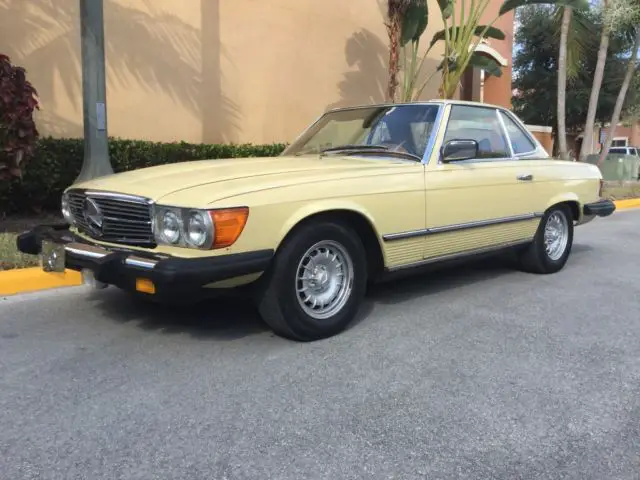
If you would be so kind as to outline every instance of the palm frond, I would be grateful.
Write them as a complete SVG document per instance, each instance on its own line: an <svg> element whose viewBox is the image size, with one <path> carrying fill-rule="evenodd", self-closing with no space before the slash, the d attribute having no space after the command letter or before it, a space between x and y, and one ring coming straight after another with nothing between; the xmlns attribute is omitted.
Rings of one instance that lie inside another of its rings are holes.
<svg viewBox="0 0 640 480"><path fill-rule="evenodd" d="M442 16L444 19L448 19L452 15L454 10L455 2L454 0L438 0L438 4L440 8Z"/></svg>
<svg viewBox="0 0 640 480"><path fill-rule="evenodd" d="M407 9L404 13L401 36L400 45L404 47L408 43L417 41L425 31L428 25L428 8L426 0L415 0Z"/></svg>
<svg viewBox="0 0 640 480"><path fill-rule="evenodd" d="M583 69L582 62L590 50L594 45L594 37L592 33L596 28L590 18L583 9L574 9L573 12L567 38L567 80L571 81L575 80ZM563 14L566 7L557 7L554 13L553 20L555 27L554 35L559 42Z"/></svg>
<svg viewBox="0 0 640 480"><path fill-rule="evenodd" d="M577 9L581 9L585 8L585 0L506 0L501 7L499 11L499 15L502 15L518 8L530 5L537 5L552 4L561 7L568 6Z"/></svg>
<svg viewBox="0 0 640 480"><path fill-rule="evenodd" d="M483 38L491 38L499 40L504 40L506 37L504 33L499 29L495 27L488 27L488 29L486 25L479 25L474 28L473 35L477 36L480 35L487 29L485 33ZM443 41L446 37L445 30L441 30L435 33L431 41L430 46L431 47L439 41ZM448 29L450 36L457 34L458 30L464 30L464 25L463 27L457 26L453 26Z"/></svg>
<svg viewBox="0 0 640 480"><path fill-rule="evenodd" d="M487 74L499 77L502 75L502 67L496 60L492 58L477 52L474 52L471 57L469 61L468 65L485 70Z"/></svg>

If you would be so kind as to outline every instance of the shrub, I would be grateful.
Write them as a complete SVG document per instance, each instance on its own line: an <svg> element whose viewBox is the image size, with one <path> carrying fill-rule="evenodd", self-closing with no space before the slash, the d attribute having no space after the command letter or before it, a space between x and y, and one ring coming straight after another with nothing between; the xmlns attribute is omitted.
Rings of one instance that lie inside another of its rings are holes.
<svg viewBox="0 0 640 480"><path fill-rule="evenodd" d="M62 191L74 182L80 172L84 153L83 139L57 139L46 137L37 141L29 168L24 173L21 181L17 179L7 182L0 183L0 215L19 213L24 214L59 210ZM116 173L146 167L192 160L251 157L271 157L279 155L285 148L285 144L254 145L250 144L194 144L183 142L167 143L117 139L109 139L109 151L111 163Z"/></svg>
<svg viewBox="0 0 640 480"><path fill-rule="evenodd" d="M33 146L38 137L38 132L33 117L34 110L38 108L37 93L35 89L26 78L24 69L12 65L8 56L0 54L0 182L4 182L11 177L20 177L27 161L33 153Z"/></svg>

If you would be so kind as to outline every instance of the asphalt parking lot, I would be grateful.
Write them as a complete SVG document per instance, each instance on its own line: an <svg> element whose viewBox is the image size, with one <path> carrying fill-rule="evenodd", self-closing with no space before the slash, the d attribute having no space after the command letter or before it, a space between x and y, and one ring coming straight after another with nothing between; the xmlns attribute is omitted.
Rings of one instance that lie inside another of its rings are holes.
<svg viewBox="0 0 640 480"><path fill-rule="evenodd" d="M215 301L187 309L144 305L113 289L90 293L81 287L0 299L0 479L365 479L516 478L639 479L640 463L640 211L628 211L577 228L573 253L565 270L553 276L535 276L514 271L494 261L409 279L371 291L361 319L345 333L325 341L302 345L276 337L263 327L252 308L233 300Z"/></svg>

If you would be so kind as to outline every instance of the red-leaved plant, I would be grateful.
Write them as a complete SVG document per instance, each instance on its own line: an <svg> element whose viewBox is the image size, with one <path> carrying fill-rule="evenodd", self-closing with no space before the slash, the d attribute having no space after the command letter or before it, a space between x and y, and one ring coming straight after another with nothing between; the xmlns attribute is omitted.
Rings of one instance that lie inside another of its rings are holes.
<svg viewBox="0 0 640 480"><path fill-rule="evenodd" d="M21 177L23 169L29 157L32 156L35 143L39 135L33 117L34 110L39 108L36 90L26 78L24 69L12 65L8 56L0 54L0 180L5 180L12 177Z"/></svg>

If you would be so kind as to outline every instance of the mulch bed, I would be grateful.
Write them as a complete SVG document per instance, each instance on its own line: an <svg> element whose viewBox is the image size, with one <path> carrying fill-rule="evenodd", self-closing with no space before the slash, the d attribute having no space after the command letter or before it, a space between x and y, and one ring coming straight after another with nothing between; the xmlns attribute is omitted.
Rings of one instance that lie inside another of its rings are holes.
<svg viewBox="0 0 640 480"><path fill-rule="evenodd" d="M51 213L28 216L10 216L0 220L0 233L21 233L32 228L38 224L47 223L58 223L64 221L62 215Z"/></svg>

